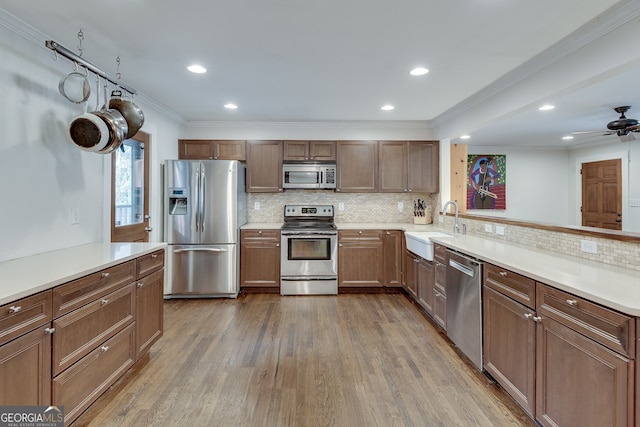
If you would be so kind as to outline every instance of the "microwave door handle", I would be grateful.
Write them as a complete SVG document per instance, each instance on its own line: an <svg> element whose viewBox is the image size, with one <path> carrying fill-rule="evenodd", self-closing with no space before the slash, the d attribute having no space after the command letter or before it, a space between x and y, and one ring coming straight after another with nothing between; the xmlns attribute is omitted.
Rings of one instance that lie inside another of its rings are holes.
<svg viewBox="0 0 640 427"><path fill-rule="evenodd" d="M323 174L324 176L324 172L322 169L320 172L320 180L319 184L323 184L324 183L324 179Z"/></svg>

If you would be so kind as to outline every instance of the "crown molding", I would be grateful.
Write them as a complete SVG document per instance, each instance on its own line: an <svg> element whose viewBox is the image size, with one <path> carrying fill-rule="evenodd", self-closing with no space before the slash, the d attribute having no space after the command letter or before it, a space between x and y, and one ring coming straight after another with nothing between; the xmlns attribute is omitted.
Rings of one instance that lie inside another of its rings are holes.
<svg viewBox="0 0 640 427"><path fill-rule="evenodd" d="M408 129L431 130L430 121L262 121L189 121L186 128L201 128L232 129L242 128L247 129L340 129Z"/></svg>

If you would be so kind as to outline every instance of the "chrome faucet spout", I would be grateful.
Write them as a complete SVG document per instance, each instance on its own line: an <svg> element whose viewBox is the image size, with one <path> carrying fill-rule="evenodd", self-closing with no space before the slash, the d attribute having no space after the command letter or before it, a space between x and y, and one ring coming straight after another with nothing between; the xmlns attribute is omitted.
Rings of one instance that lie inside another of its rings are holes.
<svg viewBox="0 0 640 427"><path fill-rule="evenodd" d="M454 233L458 233L460 228L458 218L458 206L456 202L454 201L447 201L444 205L442 211L443 215L446 214L449 205L453 205L454 207L454 216L455 220L453 230Z"/></svg>

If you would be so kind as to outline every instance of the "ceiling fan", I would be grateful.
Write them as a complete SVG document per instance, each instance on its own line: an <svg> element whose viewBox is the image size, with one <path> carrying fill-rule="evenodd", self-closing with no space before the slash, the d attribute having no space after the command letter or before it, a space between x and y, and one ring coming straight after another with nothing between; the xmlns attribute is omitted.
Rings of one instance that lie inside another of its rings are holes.
<svg viewBox="0 0 640 427"><path fill-rule="evenodd" d="M608 131L594 131L572 132L572 134L577 135L592 134L596 133L604 135L611 135L616 134L622 142L627 142L636 139L632 133L633 132L640 132L640 126L638 120L627 118L624 114L632 107L628 106L615 107L613 110L620 114L619 119L612 121L607 124Z"/></svg>

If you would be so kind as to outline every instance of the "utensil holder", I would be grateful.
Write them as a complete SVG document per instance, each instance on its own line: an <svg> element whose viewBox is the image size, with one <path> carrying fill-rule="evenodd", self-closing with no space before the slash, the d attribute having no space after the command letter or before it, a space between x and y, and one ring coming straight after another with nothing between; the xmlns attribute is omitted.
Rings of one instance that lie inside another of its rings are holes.
<svg viewBox="0 0 640 427"><path fill-rule="evenodd" d="M414 224L428 224L426 216L414 216Z"/></svg>

